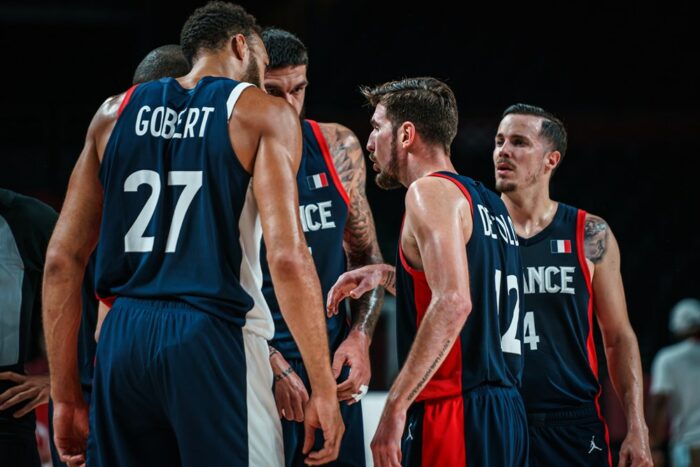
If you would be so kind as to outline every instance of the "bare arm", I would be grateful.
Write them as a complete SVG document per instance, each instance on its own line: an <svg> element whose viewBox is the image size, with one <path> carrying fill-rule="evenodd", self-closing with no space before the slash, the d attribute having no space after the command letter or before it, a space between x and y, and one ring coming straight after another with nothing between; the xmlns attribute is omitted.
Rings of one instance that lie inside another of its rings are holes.
<svg viewBox="0 0 700 467"><path fill-rule="evenodd" d="M48 247L43 283L43 316L48 358L51 374L51 396L54 402L83 402L82 393L79 382L77 364L77 340L82 308L81 301L81 286L87 261L97 242L102 208L103 192L98 177L101 154L116 117L115 99L110 99L100 108L90 124L83 149L73 170L62 209Z"/></svg>
<svg viewBox="0 0 700 467"><path fill-rule="evenodd" d="M332 376L325 318L319 279L302 231L299 215L296 175L301 157L301 133L299 120L292 107L280 100L265 97L268 102L265 107L257 105L258 111L266 113L265 118L261 118L261 137L256 152L253 173L253 188L259 209L268 262L277 297L285 319L300 350L312 387L312 397L310 403L316 412L304 418L307 431L304 452L308 452L313 443L313 428L322 425L326 442L323 450L309 456L313 463L327 462L337 457L343 426L335 396L335 382Z"/></svg>
<svg viewBox="0 0 700 467"><path fill-rule="evenodd" d="M407 359L390 390L372 446L375 463L380 459L391 459L391 465L398 465L401 459L400 440L404 427L407 409L426 385L448 355L471 311L468 268L465 244L471 235L472 221L467 200L451 182L440 179L426 177L415 182L409 189L406 199L406 215L401 241L402 248L412 267L425 271L426 279L432 294L431 301L422 320Z"/></svg>
<svg viewBox="0 0 700 467"><path fill-rule="evenodd" d="M366 265L383 263L383 258L378 244L373 216L365 193L366 170L362 148L357 138L351 130L339 124L320 124L328 144L337 173L348 195L350 203L348 217L344 233L344 243L348 264L348 270L353 270ZM371 340L383 302L384 289L375 288L349 302L353 320L353 331L359 331Z"/></svg>
<svg viewBox="0 0 700 467"><path fill-rule="evenodd" d="M43 283L43 315L49 365L51 394L54 404L53 424L54 428L54 440L62 461L71 465L84 463L88 426L87 407L83 400L78 374L77 343L82 308L81 299L81 287L87 262L97 242L102 209L103 193L98 174L102 154L116 119L116 113L123 96L107 100L96 114L88 129L85 144L73 171L60 215L48 247Z"/></svg>
<svg viewBox="0 0 700 467"><path fill-rule="evenodd" d="M597 317L602 333L611 380L616 392L622 403L628 427L628 434L621 449L621 464L625 459L635 461L634 465L651 465L648 441L648 430L644 419L643 402L643 384L640 357L637 339L629 321L620 268L620 250L615 238L606 222L599 217L588 214L585 223L585 246L587 259L592 263L593 276L592 280L593 296Z"/></svg>

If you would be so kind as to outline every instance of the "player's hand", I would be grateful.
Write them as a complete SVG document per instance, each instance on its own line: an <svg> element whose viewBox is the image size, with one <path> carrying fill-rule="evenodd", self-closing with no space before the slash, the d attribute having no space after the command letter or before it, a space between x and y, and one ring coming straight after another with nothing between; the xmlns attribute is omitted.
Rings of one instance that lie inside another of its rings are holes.
<svg viewBox="0 0 700 467"><path fill-rule="evenodd" d="M48 403L50 390L49 375L24 375L9 371L4 372L0 372L0 380L8 380L18 384L0 394L0 410L5 410L22 402L27 401L21 408L13 413L13 417L20 418L33 410L40 405Z"/></svg>
<svg viewBox="0 0 700 467"><path fill-rule="evenodd" d="M289 420L300 422L304 421L304 408L309 399L309 395L303 382L284 357L278 351L269 358L275 376L274 389L275 401L280 417Z"/></svg>
<svg viewBox="0 0 700 467"><path fill-rule="evenodd" d="M349 406L357 402L366 394L371 376L371 367L369 357L369 352L370 338L362 332L354 329L341 344L336 351L333 358L332 369L334 378L338 379L344 366L350 367L349 377L337 386L337 395L339 401L346 401Z"/></svg>
<svg viewBox="0 0 700 467"><path fill-rule="evenodd" d="M387 404L383 412L371 443L372 454L375 467L400 467L402 458L401 449L401 438L403 434L406 419L406 415L405 411L393 411Z"/></svg>
<svg viewBox="0 0 700 467"><path fill-rule="evenodd" d="M628 466L637 467L649 467L653 466L651 453L648 440L648 435L646 430L629 430L620 448L618 467L624 467Z"/></svg>
<svg viewBox="0 0 700 467"><path fill-rule="evenodd" d="M60 457L69 467L84 466L86 454L86 445L88 433L88 408L86 404L82 402L76 403L67 403L54 401L53 421L54 433L54 441Z"/></svg>
<svg viewBox="0 0 700 467"><path fill-rule="evenodd" d="M304 424L305 430L305 437L302 451L306 456L305 463L309 465L322 465L337 459L343 434L345 429L341 416L337 399L333 393L322 397L313 392L306 407ZM309 452L314 444L316 429L322 429L324 442L323 446L319 451Z"/></svg>
<svg viewBox="0 0 700 467"><path fill-rule="evenodd" d="M344 299L348 297L357 299L367 292L378 287L381 283L385 272L379 268L385 265L372 264L343 273L337 280L328 293L327 298L327 314L329 317L338 313L338 305Z"/></svg>

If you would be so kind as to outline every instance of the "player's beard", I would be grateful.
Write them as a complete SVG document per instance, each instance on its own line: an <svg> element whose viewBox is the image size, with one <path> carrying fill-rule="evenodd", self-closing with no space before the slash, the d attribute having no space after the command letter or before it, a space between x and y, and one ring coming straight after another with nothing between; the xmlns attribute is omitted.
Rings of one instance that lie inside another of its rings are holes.
<svg viewBox="0 0 700 467"><path fill-rule="evenodd" d="M257 65L257 61L254 56L251 55L248 67L245 71L244 76L242 81L250 83L254 85L259 88L263 89L261 84L262 82L262 78L260 75L260 71Z"/></svg>
<svg viewBox="0 0 700 467"><path fill-rule="evenodd" d="M398 163L398 153L396 143L396 138L393 137L390 148L391 149L389 162L385 169L380 169L380 172L375 177L375 183L381 188L385 190L389 190L398 188L402 186L398 179L399 164Z"/></svg>
<svg viewBox="0 0 700 467"><path fill-rule="evenodd" d="M502 193L507 193L515 191L517 187L516 183L512 181L502 180L497 179L495 186L497 192Z"/></svg>

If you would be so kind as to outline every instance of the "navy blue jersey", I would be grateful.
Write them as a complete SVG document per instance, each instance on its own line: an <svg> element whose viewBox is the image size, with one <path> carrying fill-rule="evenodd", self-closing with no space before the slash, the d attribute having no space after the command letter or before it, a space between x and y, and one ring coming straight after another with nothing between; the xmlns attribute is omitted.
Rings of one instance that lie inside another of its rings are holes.
<svg viewBox="0 0 700 467"><path fill-rule="evenodd" d="M453 181L470 202L473 224L472 234L466 246L469 269L472 310L458 338L447 357L418 397L416 401L458 395L484 384L510 387L519 385L522 369L521 331L522 273L517 239L512 222L503 203L498 196L482 184L467 177L447 172L439 172L431 175ZM397 331L399 364L403 366L418 328L431 300L431 294L424 272L413 269L407 262L399 242L399 256L397 260Z"/></svg>
<svg viewBox="0 0 700 467"><path fill-rule="evenodd" d="M196 308L272 337L272 322L260 290L259 248L261 231L250 175L241 164L232 147L228 123L237 99L248 84L224 78L204 77L190 90L182 88L175 79L167 78L139 85L128 92L105 150L100 176L104 189L104 204L100 239L97 250L96 286L99 297L123 297L182 301Z"/></svg>
<svg viewBox="0 0 700 467"><path fill-rule="evenodd" d="M89 390L92 384L94 369L94 363L96 347L95 334L98 318L98 301L95 295L94 277L95 275L95 253L90 256L85 272L81 290L82 306L82 310L80 326L78 338L78 354L80 382L84 390Z"/></svg>
<svg viewBox="0 0 700 467"><path fill-rule="evenodd" d="M317 122L305 119L302 123L303 143L303 151L297 179L302 227L320 280L324 303L328 292L338 278L346 269L346 259L343 247L343 238L348 212L348 196L337 174L329 149ZM283 317L276 297L267 263L263 260L263 292L274 320L275 332L271 345L277 349L288 359L300 359L301 355ZM330 348L335 351L345 337L349 329L349 325L343 312L326 319ZM261 257L265 259L264 245Z"/></svg>
<svg viewBox="0 0 700 467"><path fill-rule="evenodd" d="M594 401L599 391L597 376L597 363L593 333L593 307L591 281L584 251L584 227L586 212L559 202L556 213L550 225L541 232L529 239L519 238L524 268L524 287L526 298L524 325L525 369L523 379L522 392L527 412L537 412L576 407Z"/></svg>

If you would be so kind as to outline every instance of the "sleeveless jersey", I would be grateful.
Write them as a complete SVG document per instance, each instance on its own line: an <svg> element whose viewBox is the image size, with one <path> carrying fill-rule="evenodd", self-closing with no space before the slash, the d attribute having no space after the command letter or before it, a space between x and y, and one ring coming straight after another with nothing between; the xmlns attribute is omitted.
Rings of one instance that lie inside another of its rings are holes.
<svg viewBox="0 0 700 467"><path fill-rule="evenodd" d="M467 177L447 172L438 172L430 175L447 179L455 183L469 200L473 223L472 235L466 245L469 269L472 310L448 356L415 401L455 396L485 384L507 387L519 386L522 369L521 331L522 281L521 263L515 231L505 206L498 196L482 184ZM431 300L431 294L424 272L413 269L406 261L400 243L397 261L397 332L399 364L404 365L418 328Z"/></svg>
<svg viewBox="0 0 700 467"><path fill-rule="evenodd" d="M593 307L591 281L584 251L584 233L585 211L560 203L550 225L530 239L519 238L524 268L525 313L524 320L523 346L525 350L525 367L521 392L528 412L540 412L577 407L595 400L600 388L597 377L597 361L593 333Z"/></svg>
<svg viewBox="0 0 700 467"><path fill-rule="evenodd" d="M346 258L343 246L343 238L348 212L349 199L336 171L328 146L317 122L305 119L302 123L303 143L303 151L297 179L302 227L320 280L324 303L328 292L338 278L346 269ZM281 352L286 359L301 359L300 352L283 317L275 295L263 245L261 256L263 260L263 291L274 320L275 332L271 345ZM330 349L335 350L346 336L349 329L347 318L343 312L326 319Z"/></svg>
<svg viewBox="0 0 700 467"><path fill-rule="evenodd" d="M248 85L225 78L203 77L192 90L182 88L175 79L166 78L132 87L125 96L119 116L105 150L99 176L105 189L100 241L97 248L96 285L98 295L103 298L122 296L136 298L180 301L256 332L266 338L272 338L272 321L260 290L261 278L259 255L261 228L250 176L241 164L233 150L228 123L238 98Z"/></svg>

